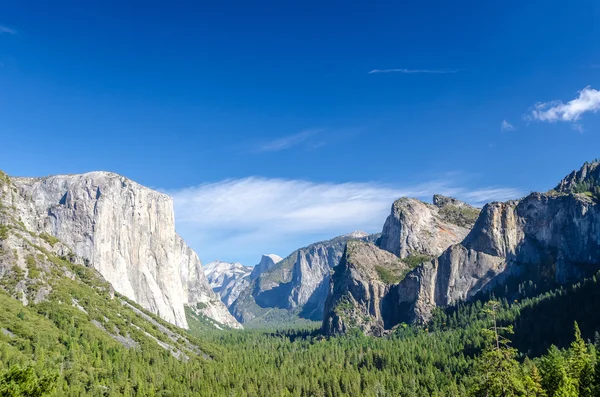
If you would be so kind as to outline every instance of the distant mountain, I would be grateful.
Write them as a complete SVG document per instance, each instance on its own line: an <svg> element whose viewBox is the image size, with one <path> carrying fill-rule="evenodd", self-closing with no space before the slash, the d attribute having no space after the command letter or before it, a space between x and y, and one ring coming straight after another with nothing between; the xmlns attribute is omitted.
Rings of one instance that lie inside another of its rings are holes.
<svg viewBox="0 0 600 397"><path fill-rule="evenodd" d="M461 242L451 245L435 258L418 265L405 276L386 284L386 294L395 303L384 310L382 304L387 300L382 297L376 305L379 310L373 309L367 314L364 308L368 298L364 293L379 284L355 271L337 271L330 290L328 310L323 322L323 329L328 333L342 333L356 326L368 333L384 333L401 322L427 322L435 306L446 307L494 291L496 296L512 300L522 298L523 285L535 285L538 292L579 281L596 273L600 267L600 162L585 163L579 171L575 171L562 180L555 189L547 193L533 193L520 200L487 204L480 212L471 231ZM379 263L353 259L350 249L346 263L369 268ZM369 316L359 324L352 319L362 315ZM357 290L343 287L358 284L366 286ZM384 325L373 332L372 322ZM402 241L408 241L412 237L409 232ZM401 271L403 265L398 263L394 269ZM419 238L416 247L421 246L423 239ZM404 253L395 249L395 253ZM342 299L345 293L348 299Z"/></svg>
<svg viewBox="0 0 600 397"><path fill-rule="evenodd" d="M253 269L236 262L232 263L216 261L204 265L204 272L213 291L219 295L223 303L228 307L236 300L240 293L249 283L251 273Z"/></svg>
<svg viewBox="0 0 600 397"><path fill-rule="evenodd" d="M338 264L347 241L356 239L365 240L375 240L378 236L369 235L363 232L356 231L349 234L337 237L333 239L312 244L306 247L298 249L284 259L271 265L264 271L252 280L230 307L231 312L241 323L254 322L275 322L279 321L288 322L298 318L302 318L318 321L322 319L323 309L329 286L329 278L333 267ZM270 318L265 318L265 314L269 314Z"/></svg>
<svg viewBox="0 0 600 397"><path fill-rule="evenodd" d="M279 256L274 254L266 254L268 255L263 255L260 262L252 268L251 278L254 279L258 278L261 274L269 270L283 259Z"/></svg>
<svg viewBox="0 0 600 397"><path fill-rule="evenodd" d="M88 266L98 271L116 291L169 322L184 328L188 327L184 307L190 307L197 315L206 316L220 324L232 327L240 327L239 323L233 318L209 286L197 255L175 231L173 204L171 197L142 186L122 176L107 172L93 172L79 175L61 175L42 178L10 178L3 175L3 187L6 192L2 197L2 207L11 209L11 214L28 233L43 236L49 241L60 241L75 255L82 258Z"/></svg>

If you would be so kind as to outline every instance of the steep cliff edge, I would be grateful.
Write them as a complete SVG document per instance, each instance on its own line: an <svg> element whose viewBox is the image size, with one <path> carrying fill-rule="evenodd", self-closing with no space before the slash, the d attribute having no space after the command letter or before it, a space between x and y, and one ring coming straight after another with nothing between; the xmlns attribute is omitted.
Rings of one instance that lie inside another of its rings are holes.
<svg viewBox="0 0 600 397"><path fill-rule="evenodd" d="M28 229L45 233L58 239L89 263L120 293L168 321L181 327L188 328L183 305L189 305L199 312L227 326L239 326L210 288L202 270L199 258L175 232L172 200L169 196L144 187L120 175L106 172L92 172L80 175L62 175L43 178L11 178L14 187L13 204L23 223Z"/></svg>
<svg viewBox="0 0 600 397"><path fill-rule="evenodd" d="M330 290L325 304L324 313L323 331L329 335L346 333L353 328L357 328L369 335L381 336L399 322L400 308L397 304L397 293L395 286L411 268L393 254L378 248L372 243L357 241L349 241L343 254L340 263L335 269L330 286Z"/></svg>
<svg viewBox="0 0 600 397"><path fill-rule="evenodd" d="M425 203L416 199L403 197L393 203L391 212L384 225L381 237L378 243L379 247L403 258L416 255L423 255L433 257L440 255L446 248L463 240L473 225L479 213L478 209L456 199L439 195L434 195L432 204Z"/></svg>

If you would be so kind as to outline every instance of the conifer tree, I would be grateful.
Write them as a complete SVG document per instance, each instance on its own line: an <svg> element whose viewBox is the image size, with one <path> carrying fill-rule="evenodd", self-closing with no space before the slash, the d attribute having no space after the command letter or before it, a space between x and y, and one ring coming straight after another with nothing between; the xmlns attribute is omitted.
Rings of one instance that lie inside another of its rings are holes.
<svg viewBox="0 0 600 397"><path fill-rule="evenodd" d="M497 318L497 313L500 308L500 303L493 301L489 301L484 308L484 313L491 318L492 328L482 330L486 341L486 346L482 354L477 360L474 367L476 380L472 390L472 395L476 396L495 397L514 397L524 395L525 389L520 374L520 369L519 364L515 358L517 353L516 349L510 347L510 340L501 334L504 333L512 333L512 327L500 327Z"/></svg>

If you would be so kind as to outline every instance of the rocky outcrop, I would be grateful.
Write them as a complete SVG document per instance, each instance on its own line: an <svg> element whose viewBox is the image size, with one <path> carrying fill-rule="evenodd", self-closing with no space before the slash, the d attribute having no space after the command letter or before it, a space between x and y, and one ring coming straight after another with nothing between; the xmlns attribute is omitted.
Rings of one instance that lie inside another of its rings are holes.
<svg viewBox="0 0 600 397"><path fill-rule="evenodd" d="M600 161L590 162L586 162L580 170L572 172L561 181L554 190L558 192L569 193L577 193L590 192L594 189L596 192L600 184Z"/></svg>
<svg viewBox="0 0 600 397"><path fill-rule="evenodd" d="M488 289L510 277L534 281L540 285L550 286L575 281L590 275L600 268L600 209L597 202L585 194L548 194L534 193L517 202L493 203L485 207L473 230L462 244L452 247L430 265L435 271L429 283L436 286L430 299L416 298L423 308L439 305L445 306L469 299L479 292ZM415 318L428 319L428 309Z"/></svg>
<svg viewBox="0 0 600 397"><path fill-rule="evenodd" d="M436 258L421 264L408 273L398 284L390 287L388 291L396 291L394 296L396 311L392 311L389 319L382 313L384 325L387 320L391 325L400 321L427 322L436 306L444 307L472 299L491 291L508 299L518 299L520 295L518 285L530 281L540 290L553 288L559 285L576 282L600 270L600 198L597 194L600 184L600 162L585 163L581 169L570 174L548 193L533 193L520 200L490 203L483 208L471 230L461 242L450 246ZM427 243L435 248L440 240L431 236L422 225L440 225L439 214L450 205L453 225L458 225L455 208L471 208L453 200L436 196L433 204L439 208L437 216L431 207L414 200L401 199L394 204L394 212L386 223L381 244L399 255L408 255L412 252L426 252ZM344 271L342 266L339 278L337 268L329 301L341 300L345 289L351 290L359 285L370 285L370 294L381 289L376 282L362 283L369 278L363 273ZM348 326L339 324L339 315L328 310L322 327L329 333L345 332ZM370 323L381 324L376 313L371 311L368 318L358 323L360 328L376 334L381 328L378 324L374 333ZM364 313L363 304L354 298L351 302L357 313ZM445 213L445 223L450 218ZM342 287L336 286L336 280Z"/></svg>
<svg viewBox="0 0 600 397"><path fill-rule="evenodd" d="M329 286L329 278L333 267L337 265L344 251L346 242L356 239L368 240L372 237L366 233L357 231L327 241L319 242L297 250L287 257L274 265L254 279L233 304L229 309L241 323L252 321L274 308L292 312L301 317L319 321L322 319L323 309Z"/></svg>
<svg viewBox="0 0 600 397"><path fill-rule="evenodd" d="M224 304L228 307L237 299L242 290L248 286L251 272L254 270L250 267L247 267L237 262L231 263L219 261L215 261L204 265L204 272L213 291L218 294Z"/></svg>
<svg viewBox="0 0 600 397"><path fill-rule="evenodd" d="M349 241L339 264L336 268L331 281L329 294L325 303L323 329L325 333L330 335L347 333L350 329L357 328L369 335L381 336L398 323L401 309L397 304L397 284L405 275L410 268L394 255L377 247L373 244L359 241Z"/></svg>
<svg viewBox="0 0 600 397"><path fill-rule="evenodd" d="M169 196L144 187L122 176L106 172L94 172L80 175L65 175L42 178L12 178L15 189L15 207L21 219L29 229L56 237L87 261L120 293L168 321L181 327L188 327L183 305L188 305L219 322L229 326L239 326L210 288L204 275L199 258L175 232L172 200Z"/></svg>
<svg viewBox="0 0 600 397"><path fill-rule="evenodd" d="M452 198L439 195L434 195L433 204L425 203L416 199L408 198L402 198L394 202L390 215L385 222L379 243L379 247L403 258L416 255L423 255L433 257L440 255L446 248L463 240L473 225L479 213L478 209Z"/></svg>
<svg viewBox="0 0 600 397"><path fill-rule="evenodd" d="M533 193L521 200L502 203L491 203L485 206L468 236L459 244L451 246L437 258L416 268L399 284L398 305L406 309L403 317L410 321L425 322L430 318L432 309L438 306L444 307L468 300L497 287L501 287L500 294L510 300L520 297L515 285L530 280L542 290L578 281L600 270L600 204L593 192L598 186L596 175L600 169L598 162L584 165L582 169L569 175L553 190L547 193Z"/></svg>
<svg viewBox="0 0 600 397"><path fill-rule="evenodd" d="M262 256L261 261L256 265L252 269L250 277L252 279L256 279L262 274L269 270L283 259L279 256L275 254L267 254Z"/></svg>

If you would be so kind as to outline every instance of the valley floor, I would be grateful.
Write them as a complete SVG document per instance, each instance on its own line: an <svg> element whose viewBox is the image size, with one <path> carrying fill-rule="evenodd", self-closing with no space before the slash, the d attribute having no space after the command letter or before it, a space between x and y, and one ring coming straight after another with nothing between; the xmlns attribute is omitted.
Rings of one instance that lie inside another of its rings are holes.
<svg viewBox="0 0 600 397"><path fill-rule="evenodd" d="M438 312L428 327L400 326L392 335L382 338L367 337L357 332L343 337L325 338L315 329L278 331L252 330L216 331L188 313L191 329L186 337L203 352L182 360L149 339L141 346L128 348L91 323L82 310L55 301L27 307L4 293L0 293L0 390L1 396L40 395L68 396L442 396L488 395L493 396L592 396L599 391L600 367L596 362L596 344L584 342L574 330L574 320L580 324L584 338L600 341L594 334L600 325L600 320L594 315L600 296L597 280L593 278L569 288L536 295L518 302L499 302L495 312L500 326L514 325L514 334L500 333L512 340L519 351L489 343L485 332L493 323L482 301ZM40 394L31 394L26 387L38 387ZM567 349L548 349L552 343ZM22 386L23 392L13 392Z"/></svg>

